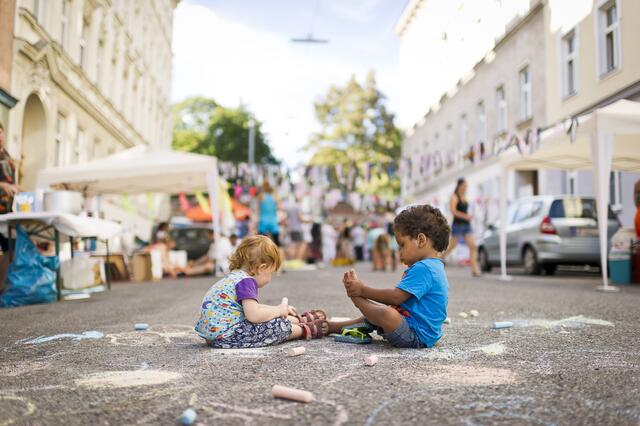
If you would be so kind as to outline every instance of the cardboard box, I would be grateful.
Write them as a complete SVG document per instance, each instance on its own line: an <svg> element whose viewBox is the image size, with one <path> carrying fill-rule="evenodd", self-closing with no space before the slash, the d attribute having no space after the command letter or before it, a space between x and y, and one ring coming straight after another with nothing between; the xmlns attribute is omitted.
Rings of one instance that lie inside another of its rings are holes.
<svg viewBox="0 0 640 426"><path fill-rule="evenodd" d="M133 275L133 281L137 282L150 281L153 279L152 268L152 262L150 253L140 253L134 255L132 259Z"/></svg>
<svg viewBox="0 0 640 426"><path fill-rule="evenodd" d="M110 254L108 265L106 255L97 255L95 254L91 257L101 259L104 263L105 274L108 269L110 276L111 282L122 281L129 281L129 273L123 254Z"/></svg>
<svg viewBox="0 0 640 426"><path fill-rule="evenodd" d="M161 253L154 250L148 253L143 253L135 254L132 259L133 275L133 281L139 282L146 281L153 281L162 280L163 274Z"/></svg>

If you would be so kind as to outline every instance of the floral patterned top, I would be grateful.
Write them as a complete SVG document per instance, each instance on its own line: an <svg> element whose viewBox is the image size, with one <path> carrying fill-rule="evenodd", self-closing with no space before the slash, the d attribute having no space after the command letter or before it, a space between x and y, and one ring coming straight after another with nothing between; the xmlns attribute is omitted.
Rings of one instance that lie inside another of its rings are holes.
<svg viewBox="0 0 640 426"><path fill-rule="evenodd" d="M234 270L213 285L206 294L202 302L200 316L195 326L195 331L203 338L209 340L219 340L231 336L238 327L245 319L241 299L257 299L258 289L257 282L243 270Z"/></svg>

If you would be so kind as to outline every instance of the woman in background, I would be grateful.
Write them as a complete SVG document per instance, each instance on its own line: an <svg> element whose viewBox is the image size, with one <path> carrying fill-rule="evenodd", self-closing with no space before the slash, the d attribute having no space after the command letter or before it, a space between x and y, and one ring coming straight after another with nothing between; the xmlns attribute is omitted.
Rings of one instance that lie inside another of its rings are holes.
<svg viewBox="0 0 640 426"><path fill-rule="evenodd" d="M258 199L258 209L257 214L258 220L257 233L263 235L267 236L280 248L280 231L278 218L277 214L278 210L277 202L273 195L273 189L269 183L265 181Z"/></svg>
<svg viewBox="0 0 640 426"><path fill-rule="evenodd" d="M454 216L452 221L450 242L449 247L442 257L445 258L457 246L458 240L462 238L465 242L469 249L470 263L472 275L476 277L482 276L478 267L477 260L477 248L471 225L472 216L468 212L469 208L469 204L466 196L466 192L468 184L464 178L460 178L457 182L456 187L450 201L450 210Z"/></svg>

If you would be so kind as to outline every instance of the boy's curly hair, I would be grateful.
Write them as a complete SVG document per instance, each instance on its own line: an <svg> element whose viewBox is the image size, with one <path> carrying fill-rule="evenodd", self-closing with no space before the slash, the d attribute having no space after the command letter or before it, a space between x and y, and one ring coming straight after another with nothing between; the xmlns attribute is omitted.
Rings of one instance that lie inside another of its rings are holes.
<svg viewBox="0 0 640 426"><path fill-rule="evenodd" d="M283 261L282 256L278 248L272 240L263 235L256 235L244 238L238 247L229 258L230 262L230 270L242 269L251 274L255 274L260 264L265 264L274 271L279 270Z"/></svg>
<svg viewBox="0 0 640 426"><path fill-rule="evenodd" d="M409 236L415 239L421 233L431 240L434 248L439 252L445 251L448 247L450 235L450 227L446 219L439 209L430 205L424 204L409 207L399 213L394 220L394 231L400 234Z"/></svg>

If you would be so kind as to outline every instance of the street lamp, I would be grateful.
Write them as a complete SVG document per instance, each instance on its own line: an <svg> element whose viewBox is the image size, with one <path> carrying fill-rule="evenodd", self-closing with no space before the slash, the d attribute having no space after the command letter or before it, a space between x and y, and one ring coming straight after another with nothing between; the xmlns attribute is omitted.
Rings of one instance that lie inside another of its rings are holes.
<svg viewBox="0 0 640 426"><path fill-rule="evenodd" d="M252 169L255 162L255 125L254 120L250 117L248 124L249 128L248 145L248 160L249 164Z"/></svg>

